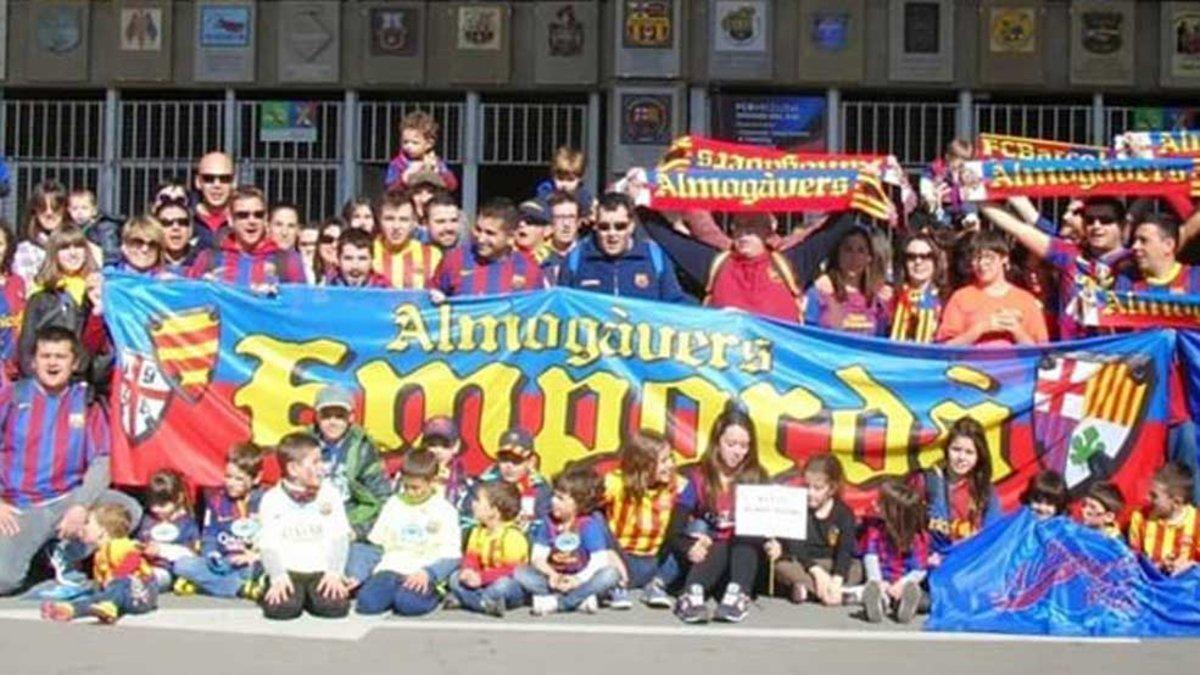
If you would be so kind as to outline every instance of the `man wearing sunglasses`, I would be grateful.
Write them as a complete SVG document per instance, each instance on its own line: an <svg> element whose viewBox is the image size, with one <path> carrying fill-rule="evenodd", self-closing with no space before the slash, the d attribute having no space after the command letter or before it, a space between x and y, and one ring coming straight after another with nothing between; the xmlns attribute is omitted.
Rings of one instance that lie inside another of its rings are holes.
<svg viewBox="0 0 1200 675"><path fill-rule="evenodd" d="M222 230L230 224L230 200L237 187L235 169L232 158L222 152L210 152L201 157L196 167L194 186L201 198L195 209L195 235L197 239L197 247L202 250L212 248L217 245Z"/></svg>
<svg viewBox="0 0 1200 675"><path fill-rule="evenodd" d="M573 249L559 269L558 285L618 296L624 296L678 303L693 303L692 299L684 293L677 279L674 265L658 244L644 237L635 237L636 222L634 207L628 196L620 193L607 193L600 200L592 236L582 241Z"/></svg>
<svg viewBox="0 0 1200 675"><path fill-rule="evenodd" d="M300 255L295 251L281 251L268 234L266 197L257 187L239 187L234 192L230 202L231 227L221 237L216 247L200 251L188 276L250 287L254 290L270 291L277 283L306 283Z"/></svg>
<svg viewBox="0 0 1200 675"><path fill-rule="evenodd" d="M509 199L495 199L481 209L471 230L471 241L446 253L433 276L433 286L430 291L433 302L442 302L446 297L487 295L543 289L545 284L538 264L527 254L513 249L513 241L518 219L517 209Z"/></svg>

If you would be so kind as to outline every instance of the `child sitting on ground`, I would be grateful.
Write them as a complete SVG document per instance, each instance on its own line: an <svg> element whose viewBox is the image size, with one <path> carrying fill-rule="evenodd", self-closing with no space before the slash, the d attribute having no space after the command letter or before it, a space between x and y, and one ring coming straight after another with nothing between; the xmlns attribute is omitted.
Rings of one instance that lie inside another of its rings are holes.
<svg viewBox="0 0 1200 675"><path fill-rule="evenodd" d="M399 615L414 616L426 614L436 609L441 599L439 588L459 564L461 537L457 512L447 500L438 494L434 482L438 472L438 460L429 450L417 449L406 454L401 468L401 491L388 499L368 536L370 542L382 547L382 557L374 572L359 588L356 611L363 614L379 614L390 609Z"/></svg>
<svg viewBox="0 0 1200 675"><path fill-rule="evenodd" d="M261 449L249 442L233 445L227 456L223 487L205 490L205 517L201 540L201 556L181 559L174 564L174 572L181 579L193 585L203 594L221 597L242 597L256 601L262 591L255 578L261 576L260 558L254 543L260 529L258 515L262 492L258 485L262 468L263 454Z"/></svg>
<svg viewBox="0 0 1200 675"><path fill-rule="evenodd" d="M520 496L518 523L524 532L531 532L534 527L544 524L550 512L551 490L545 478L536 470L537 456L534 450L533 440L529 433L522 429L510 429L501 436L495 464L478 477L477 487L498 481L515 485ZM463 529L467 530L476 523L467 518L471 512L469 504L464 519Z"/></svg>
<svg viewBox="0 0 1200 675"><path fill-rule="evenodd" d="M516 522L520 510L520 493L515 485L506 481L495 481L479 486L472 506L474 517L478 524L470 531L460 570L450 577L450 585L457 603L470 610L502 618L508 609L524 603L525 592L512 576L517 568L528 561L529 542Z"/></svg>
<svg viewBox="0 0 1200 675"><path fill-rule="evenodd" d="M617 585L620 576L615 565L616 559L610 547L602 518L594 513L602 500L603 488L599 477L587 466L568 466L554 481L551 515L546 524L537 530L533 538L531 565L517 568L514 578L532 597L532 613L537 615L578 610L594 614L599 609L599 598Z"/></svg>
<svg viewBox="0 0 1200 675"><path fill-rule="evenodd" d="M862 541L863 563L867 580L862 597L866 618L873 623L879 623L893 606L896 621L904 624L910 622L927 598L926 575L931 565L932 544L927 527L926 506L921 494L899 478L888 478L879 487L879 518L866 519Z"/></svg>
<svg viewBox="0 0 1200 675"><path fill-rule="evenodd" d="M84 543L96 548L93 563L93 580L99 590L78 597L70 602L47 602L42 605L41 611L43 618L58 621L69 621L80 616L92 616L104 623L114 623L123 615L148 613L157 607L157 591L151 566L143 555L140 544L130 538L132 530L132 520L129 513L121 506L113 504L101 504L90 509L83 531Z"/></svg>
<svg viewBox="0 0 1200 675"><path fill-rule="evenodd" d="M1124 499L1119 489L1111 483L1105 482L1097 482L1090 485L1081 501L1080 508L1080 516L1082 524L1089 528L1098 530L1107 536L1119 538L1123 536L1117 521L1125 507Z"/></svg>
<svg viewBox="0 0 1200 675"><path fill-rule="evenodd" d="M1197 530L1197 510L1191 503L1193 492L1193 477L1187 468L1176 463L1168 463L1155 473L1148 497L1149 505L1133 513L1129 524L1128 535L1129 545L1168 574L1177 575L1193 567L1200 556L1200 534Z"/></svg>
<svg viewBox="0 0 1200 675"><path fill-rule="evenodd" d="M151 564L157 588L161 592L171 589L175 579L172 573L173 562L195 555L199 548L200 530L191 513L183 477L178 471L164 469L154 473L148 481L146 496L146 512L134 538L143 544L143 552ZM188 581L174 584L176 592L185 595L195 591Z"/></svg>
<svg viewBox="0 0 1200 675"><path fill-rule="evenodd" d="M262 599L263 615L269 619L285 620L298 618L305 610L317 617L338 618L346 616L350 606L349 593L343 576L353 531L350 526L341 494L325 477L319 440L307 433L293 433L284 437L278 448L278 462L284 474L281 482L263 495L260 512L261 530L259 545L269 585Z"/></svg>

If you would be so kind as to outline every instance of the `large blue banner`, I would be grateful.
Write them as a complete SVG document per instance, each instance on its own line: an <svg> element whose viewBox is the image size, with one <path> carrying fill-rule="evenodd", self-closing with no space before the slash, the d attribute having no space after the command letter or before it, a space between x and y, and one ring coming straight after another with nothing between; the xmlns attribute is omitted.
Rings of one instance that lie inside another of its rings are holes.
<svg viewBox="0 0 1200 675"><path fill-rule="evenodd" d="M851 503L861 506L877 480L936 464L947 429L963 415L977 418L987 427L994 477L1004 501L1012 503L1030 475L1045 466L1062 471L1075 491L1100 478L1113 478L1127 490L1139 490L1162 458L1166 372L1174 344L1173 332L1157 331L1037 348L986 350L921 346L826 332L728 311L661 304L564 289L430 304L425 295L383 290L284 286L276 297L258 297L243 289L198 281L153 281L116 274L105 285L104 307L120 363L112 409L118 440L114 464L118 481L138 484L159 466L177 467L202 484L217 483L228 445L248 438L266 446L311 422L311 406L322 383L338 382L358 393L358 410L368 432L387 451L417 443L424 419L450 414L460 421L470 468L486 466L504 430L517 425L533 433L544 472L554 473L571 460L609 456L638 428L665 432L684 463L703 454L714 420L727 405L740 405L752 415L761 462L772 473L784 472L811 454L833 451L845 465Z"/></svg>
<svg viewBox="0 0 1200 675"><path fill-rule="evenodd" d="M953 548L940 568L931 573L932 612L926 629L948 631L975 631L1082 636L1135 636L1156 637L1200 635L1200 570L1193 569L1176 577L1167 576L1133 552L1121 539L1110 537L1061 517L1040 522L1025 508Z"/></svg>

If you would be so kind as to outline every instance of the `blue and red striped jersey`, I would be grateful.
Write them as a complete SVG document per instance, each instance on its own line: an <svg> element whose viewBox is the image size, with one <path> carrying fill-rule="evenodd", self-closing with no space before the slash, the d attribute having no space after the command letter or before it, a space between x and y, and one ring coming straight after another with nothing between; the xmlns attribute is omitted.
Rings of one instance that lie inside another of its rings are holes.
<svg viewBox="0 0 1200 675"><path fill-rule="evenodd" d="M883 580L893 584L908 573L929 568L929 557L932 551L931 539L928 531L923 530L915 534L908 551L901 551L887 534L886 527L882 520L873 518L864 523L864 532L860 546L862 556L872 554L878 556Z"/></svg>
<svg viewBox="0 0 1200 675"><path fill-rule="evenodd" d="M249 250L242 247L233 232L228 232L217 249L201 250L188 273L191 278L207 278L239 286L285 283L297 283L302 284L306 282L302 260L298 252L279 249L273 241L265 237Z"/></svg>
<svg viewBox="0 0 1200 675"><path fill-rule="evenodd" d="M64 496L81 485L88 466L95 458L108 455L110 439L107 422L99 407L88 405L91 393L86 383L73 383L57 395L48 394L35 380L26 379L0 389L0 420L3 426L3 446L0 450L0 500L19 508L49 501Z"/></svg>
<svg viewBox="0 0 1200 675"><path fill-rule="evenodd" d="M461 245L445 254L434 275L434 286L448 296L469 296L488 295L541 289L545 287L540 267L528 254L512 249L492 261L480 259L470 245Z"/></svg>

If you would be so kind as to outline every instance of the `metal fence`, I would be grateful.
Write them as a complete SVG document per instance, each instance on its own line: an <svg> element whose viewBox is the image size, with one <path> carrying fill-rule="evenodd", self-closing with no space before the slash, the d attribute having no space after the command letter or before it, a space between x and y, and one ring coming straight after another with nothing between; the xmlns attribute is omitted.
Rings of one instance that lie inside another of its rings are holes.
<svg viewBox="0 0 1200 675"><path fill-rule="evenodd" d="M6 99L0 107L2 141L0 143L11 172L13 198L4 201L5 215L13 223L24 222L25 201L32 188L44 180L56 180L68 187L86 187L97 190L103 161L103 132L105 124L105 108L103 98L61 99Z"/></svg>
<svg viewBox="0 0 1200 675"><path fill-rule="evenodd" d="M842 102L840 114L840 128L842 132L842 151L850 153L894 154L908 170L916 170L940 156L944 147L956 135L958 118L958 105L952 102L909 102L851 100Z"/></svg>
<svg viewBox="0 0 1200 675"><path fill-rule="evenodd" d="M315 141L276 141L264 139L262 133L263 101L237 101L237 132L235 154L238 160L239 182L255 185L263 189L271 203L288 203L296 206L303 217L316 218L335 213L340 207L338 201L343 152L342 124L345 117L343 101L316 101L313 122L316 130Z"/></svg>
<svg viewBox="0 0 1200 675"><path fill-rule="evenodd" d="M982 102L974 105L974 133L986 132L1037 138L1082 144L1092 144L1095 140L1093 132L1093 107L1089 105L1070 105Z"/></svg>
<svg viewBox="0 0 1200 675"><path fill-rule="evenodd" d="M488 165L548 165L557 147L566 146L581 149L586 147L588 109L586 104L562 103L502 102L484 102L481 107L481 162Z"/></svg>
<svg viewBox="0 0 1200 675"><path fill-rule="evenodd" d="M223 99L193 100L120 100L118 106L118 143L115 161L115 185L116 197L113 203L116 213L130 215L143 212L157 184L168 179L189 179L195 160L207 152L225 147L226 133Z"/></svg>

